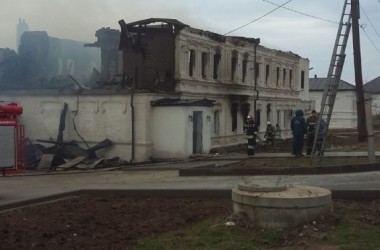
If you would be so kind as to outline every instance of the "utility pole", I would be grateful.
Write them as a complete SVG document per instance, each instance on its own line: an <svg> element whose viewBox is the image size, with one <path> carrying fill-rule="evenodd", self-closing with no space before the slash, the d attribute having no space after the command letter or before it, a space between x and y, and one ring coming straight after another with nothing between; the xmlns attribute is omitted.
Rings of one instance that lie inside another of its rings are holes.
<svg viewBox="0 0 380 250"><path fill-rule="evenodd" d="M359 0L352 0L351 5L352 26L353 42L354 61L355 75L356 90L357 104L357 116L358 138L359 142L366 141L367 137L365 112L364 99L363 83L361 61L360 39L359 26L360 11L359 6Z"/></svg>
<svg viewBox="0 0 380 250"><path fill-rule="evenodd" d="M256 116L257 116L257 101L259 97L259 93L257 89L257 69L258 71L257 63L257 46L258 46L260 42L260 38L256 38L258 39L254 39L254 91L256 96L254 98L254 118L257 123L257 119L258 120Z"/></svg>

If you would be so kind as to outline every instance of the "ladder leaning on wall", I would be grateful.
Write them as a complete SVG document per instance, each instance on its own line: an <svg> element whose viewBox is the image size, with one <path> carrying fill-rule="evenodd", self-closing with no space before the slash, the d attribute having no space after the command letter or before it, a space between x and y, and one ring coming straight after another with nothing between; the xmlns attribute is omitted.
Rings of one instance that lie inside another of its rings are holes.
<svg viewBox="0 0 380 250"><path fill-rule="evenodd" d="M351 27L351 0L345 0L334 47L326 80L324 84L324 90L321 102L321 107L316 126L313 146L311 154L312 164L314 165L322 159L329 125L340 80L345 59L345 51Z"/></svg>

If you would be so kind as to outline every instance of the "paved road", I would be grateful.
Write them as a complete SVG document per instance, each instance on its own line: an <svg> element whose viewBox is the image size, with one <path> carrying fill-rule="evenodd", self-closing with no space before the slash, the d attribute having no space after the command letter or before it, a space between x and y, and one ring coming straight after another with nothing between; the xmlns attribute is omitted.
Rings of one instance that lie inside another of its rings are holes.
<svg viewBox="0 0 380 250"><path fill-rule="evenodd" d="M179 189L212 190L231 189L241 182L241 177L232 176L216 177L179 177L176 170L168 171L113 171L76 174L64 174L10 177L0 178L0 206L44 197L73 191L98 189L111 190L158 189L163 189L174 190ZM380 190L380 172L368 172L364 173L323 175L301 176L281 176L281 183L302 184L323 187L333 190ZM279 177L275 176L245 176L248 181L263 185L270 183L276 183Z"/></svg>
<svg viewBox="0 0 380 250"><path fill-rule="evenodd" d="M242 181L241 177L233 176L213 177L209 176L183 177L179 177L178 173L178 169L197 167L210 164L222 165L248 158L243 154L230 154L226 155L218 155L209 157L202 160L191 160L183 162L154 164L149 164L138 166L125 168L126 170L77 173L47 174L0 177L0 206L74 191L83 190L125 190L148 189L162 189L175 190L179 189L202 190L222 190L231 189L236 186ZM380 171L376 172L370 172L346 174L281 176L280 182L287 184L300 184L324 187L333 190L380 190ZM262 185L270 183L275 184L280 177L276 176L245 176L246 180ZM337 152L333 153L326 153L327 156L346 157L353 156L366 155L366 153L358 152ZM254 157L272 157L287 156L292 157L287 153L278 153L274 154L258 153Z"/></svg>

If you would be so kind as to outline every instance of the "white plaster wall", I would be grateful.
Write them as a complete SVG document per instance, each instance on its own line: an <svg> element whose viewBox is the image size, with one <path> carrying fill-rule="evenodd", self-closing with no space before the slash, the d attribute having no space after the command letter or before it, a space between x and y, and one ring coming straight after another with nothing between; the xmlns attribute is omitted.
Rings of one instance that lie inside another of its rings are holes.
<svg viewBox="0 0 380 250"><path fill-rule="evenodd" d="M162 97L155 97L154 95L146 94L138 94L134 96L135 116L135 152L136 150L135 159L138 162L145 161L149 160L153 153L153 144L152 137L151 128L150 124L152 123L152 108L150 103L153 99L157 99Z"/></svg>
<svg viewBox="0 0 380 250"><path fill-rule="evenodd" d="M76 129L80 135L91 146L107 138L114 142L114 146L107 149L98 151L98 156L104 156L109 158L117 156L124 160L130 161L131 157L131 118L130 95L71 95L17 95L17 93L10 95L0 95L0 100L5 101L14 101L19 103L23 106L24 110L20 120L25 126L25 130L26 136L32 140L42 139L43 140L57 140L60 116L65 102L68 103L68 111L66 117L66 127L64 133L64 141L77 140L83 148L87 148L75 131L73 121L75 121ZM148 96L135 96L135 106L136 124L135 128L136 138L135 161L139 162L148 160L151 154L152 141L149 137L150 133L147 129L145 120L149 114L149 109L145 104L150 105ZM52 144L44 144L48 147Z"/></svg>
<svg viewBox="0 0 380 250"><path fill-rule="evenodd" d="M197 107L189 106L191 107L179 106L159 106L157 107L153 107L152 112L153 116L152 123L153 153L153 158L175 158L184 159L193 154L193 123L191 118L193 115L193 111L203 111L203 128L202 133L203 143L203 149L202 153L208 153L211 148L211 121L212 113L210 107Z"/></svg>
<svg viewBox="0 0 380 250"><path fill-rule="evenodd" d="M334 105L332 116L330 121L329 128L353 128L357 127L357 120L356 99L356 95L354 91L338 91L337 94ZM315 101L316 106L316 111L320 113L321 106L321 102L323 94L323 91L310 91L310 98Z"/></svg>
<svg viewBox="0 0 380 250"><path fill-rule="evenodd" d="M152 122L151 124L153 136L153 157L158 158L186 158L187 148L186 142L189 141L188 135L190 128L190 124L192 127L192 123L188 122L187 115L183 107L153 107L153 113Z"/></svg>

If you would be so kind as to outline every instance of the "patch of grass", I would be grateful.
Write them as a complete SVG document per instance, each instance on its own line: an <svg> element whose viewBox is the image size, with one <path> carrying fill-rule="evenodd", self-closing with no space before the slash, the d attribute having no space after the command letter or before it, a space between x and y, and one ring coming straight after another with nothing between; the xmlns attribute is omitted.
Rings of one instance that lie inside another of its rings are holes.
<svg viewBox="0 0 380 250"><path fill-rule="evenodd" d="M180 249L182 250L203 249L261 249L259 244L251 239L249 236L243 233L239 233L239 228L231 227L226 227L222 218L205 220L187 229L169 233L156 237L141 239L132 249L140 250L144 249L157 250L165 249L170 250L175 250Z"/></svg>
<svg viewBox="0 0 380 250"><path fill-rule="evenodd" d="M339 212L334 216L339 219L339 222L334 229L334 233L330 234L327 238L325 242L331 244L335 245L339 245L341 249L348 249L356 250L361 249L365 250L374 249L379 249L380 245L380 229L379 225L375 225L364 223L359 220L360 216L354 213ZM361 213L358 210L357 213Z"/></svg>
<svg viewBox="0 0 380 250"><path fill-rule="evenodd" d="M360 220L361 210L342 210L324 219L324 221L298 228L294 228L283 230L263 230L242 225L230 227L225 227L223 219L219 218L208 219L200 222L186 229L180 230L157 236L139 240L131 249L147 249L152 250L171 249L175 250L179 249L183 250L192 249L219 249L223 250L234 249L345 249L349 250L366 249L380 249L380 229L379 225L373 225Z"/></svg>
<svg viewBox="0 0 380 250"><path fill-rule="evenodd" d="M249 159L236 163L225 165L228 167L312 167L311 157L307 157L297 158L289 157L287 158L259 158ZM368 157L325 157L319 162L318 166L331 166L340 165L361 164L368 163Z"/></svg>

